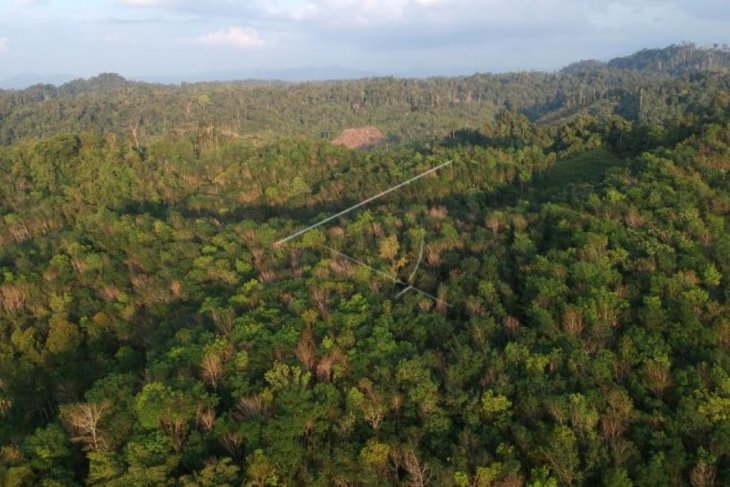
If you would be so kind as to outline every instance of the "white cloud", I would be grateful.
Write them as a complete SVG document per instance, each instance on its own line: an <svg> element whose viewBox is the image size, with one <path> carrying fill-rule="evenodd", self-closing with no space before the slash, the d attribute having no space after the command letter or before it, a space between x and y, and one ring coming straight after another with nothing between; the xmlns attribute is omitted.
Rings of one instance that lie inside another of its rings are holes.
<svg viewBox="0 0 730 487"><path fill-rule="evenodd" d="M431 48L455 44L470 45L521 38L533 41L538 38L592 37L598 32L605 33L610 32L616 36L627 36L642 32L677 33L677 25L682 25L681 19L669 26L665 20L678 20L678 3L688 4L690 0L424 0L299 0L293 9L291 0L270 0L266 10L271 16L293 29L298 25L312 36L332 40L346 40L364 48L407 49ZM708 3L716 0L699 0Z"/></svg>
<svg viewBox="0 0 730 487"><path fill-rule="evenodd" d="M557 21L562 24L567 15L569 21L584 20L587 14L599 15L610 7L624 8L639 15L655 7L689 2L689 0L496 0L303 0L293 2L289 0L269 0L262 9L269 13L295 20L321 21L345 28L349 25L372 26L392 24L418 24L425 28L423 21L439 25L451 24L455 25L479 23L489 26L507 21L523 26L528 21L550 22ZM718 0L698 0L710 3ZM231 0L229 4L238 4Z"/></svg>
<svg viewBox="0 0 730 487"><path fill-rule="evenodd" d="M601 25L602 15L612 16L617 12L628 13L622 20L632 23L648 23L655 11L683 12L687 17L708 17L718 21L727 21L730 14L730 3L726 0L203 0L115 0L120 4L132 7L158 8L180 13L187 13L210 19L239 18L251 22L262 21L305 22L312 26L317 24L347 29L352 26L413 25L425 29L432 25L446 25L481 24L489 28L494 26L522 28L531 23L539 23L544 27L565 25L575 21L590 29L589 23L597 19ZM19 2L35 2L47 0L15 0Z"/></svg>
<svg viewBox="0 0 730 487"><path fill-rule="evenodd" d="M124 5L136 7L165 7L171 5L171 2L168 0L121 0L121 3Z"/></svg>
<svg viewBox="0 0 730 487"><path fill-rule="evenodd" d="M265 44L263 40L254 29L234 26L230 26L201 36L195 39L196 42L207 45L232 47L244 49L259 47Z"/></svg>
<svg viewBox="0 0 730 487"><path fill-rule="evenodd" d="M607 59L646 47L659 47L686 40L701 44L730 42L727 26L730 22L730 0L104 0L100 1L0 0L1 34L13 39L1 41L0 50L28 52L11 67L0 62L0 70L68 70L72 62L79 66L75 71L94 72L105 66L125 65L130 72L188 71L187 54L172 46L181 43L209 46L191 53L200 69L227 69L230 65L230 49L248 49L244 63L265 67L339 64L380 72L413 66L434 67L459 66L493 70L518 69L553 69L581 58ZM140 47L134 54L113 44L131 44L135 39ZM89 54L70 58L68 53L81 50ZM44 7L20 6L47 3ZM96 45L95 40L115 41Z"/></svg>
<svg viewBox="0 0 730 487"><path fill-rule="evenodd" d="M10 42L9 38L5 37L0 37L0 53L5 52L9 50L9 44Z"/></svg>

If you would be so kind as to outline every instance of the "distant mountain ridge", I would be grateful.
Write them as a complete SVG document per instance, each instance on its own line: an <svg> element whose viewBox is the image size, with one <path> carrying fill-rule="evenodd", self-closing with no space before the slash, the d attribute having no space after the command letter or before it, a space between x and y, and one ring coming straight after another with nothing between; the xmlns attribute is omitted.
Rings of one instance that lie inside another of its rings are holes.
<svg viewBox="0 0 730 487"><path fill-rule="evenodd" d="M13 90L21 90L30 86L42 84L59 86L73 80L78 77L68 74L53 74L45 75L29 73L27 74L20 74L0 81L0 89Z"/></svg>
<svg viewBox="0 0 730 487"><path fill-rule="evenodd" d="M246 80L247 81L259 80L293 82L333 80L344 80L362 78L373 76L374 73L363 70L347 68L340 66L307 66L303 67L280 69L247 69L201 73L185 76L135 76L130 78L140 81L163 84L193 83L214 81L225 82Z"/></svg>
<svg viewBox="0 0 730 487"><path fill-rule="evenodd" d="M256 84L280 82L285 83L292 83L326 81L339 81L380 77L426 78L433 77L453 77L471 74L480 71L473 67L441 68L416 66L387 73L336 66L307 66L303 67L280 69L249 69L207 72L183 76L165 75L125 76L126 80L154 84L169 85L201 83L237 83ZM0 89L9 90L21 90L38 85L53 85L57 87L72 82L83 81L82 77L70 75L54 75L22 74L0 81Z"/></svg>
<svg viewBox="0 0 730 487"><path fill-rule="evenodd" d="M418 67L402 70L396 73L387 74L338 66L312 66L286 69L253 69L224 72L201 73L187 76L130 76L116 80L117 85L123 81L163 84L218 82L222 83L239 82L258 84L265 82L293 82L349 80L377 77L427 78L432 77L458 77L480 72L477 68L454 68L450 69ZM644 49L628 56L615 58L606 62L598 60L585 60L570 64L560 71L566 73L573 73L608 68L666 74L673 76L705 71L724 72L730 71L730 47L717 45L709 47L703 47L690 43L672 45L665 48ZM86 81L92 86L100 82L108 86L110 79L104 80L102 75L85 80L66 74L39 75L35 74L22 74L0 81L0 89L11 90L20 90L37 85L53 85L58 87L72 83L76 89L83 87Z"/></svg>
<svg viewBox="0 0 730 487"><path fill-rule="evenodd" d="M257 82L267 81L298 82L334 80L347 80L371 77L378 73L336 66L320 66L283 69L247 70L201 73L185 76L124 76L127 80L147 83L171 85L185 83L222 82L244 81ZM58 87L69 83L80 84L79 81L89 81L100 77L96 76L86 80L78 76L66 75L54 75L22 74L0 81L0 89L11 90L20 90L37 85L53 85Z"/></svg>
<svg viewBox="0 0 730 487"><path fill-rule="evenodd" d="M347 68L339 66L318 66L283 69L249 69L201 73L183 76L124 76L129 80L148 83L172 85L186 83L248 81L276 81L293 82L335 80L345 80L370 77L376 74L368 71ZM53 85L58 87L70 83L78 84L85 79L78 76L68 75L54 75L22 74L0 81L0 89L11 90L20 90L37 85ZM100 76L95 76L86 81L95 79Z"/></svg>

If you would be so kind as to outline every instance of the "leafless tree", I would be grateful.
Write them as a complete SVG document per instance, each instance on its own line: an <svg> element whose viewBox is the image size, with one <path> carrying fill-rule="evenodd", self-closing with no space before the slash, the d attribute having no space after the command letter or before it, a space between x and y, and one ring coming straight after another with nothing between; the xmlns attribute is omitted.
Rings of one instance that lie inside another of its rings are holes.
<svg viewBox="0 0 730 487"><path fill-rule="evenodd" d="M690 478L691 485L694 487L712 487L716 485L716 479L717 469L715 465L704 462L699 462L694 468L691 473Z"/></svg>
<svg viewBox="0 0 730 487"><path fill-rule="evenodd" d="M223 362L219 354L215 351L209 351L204 356L201 365L201 375L203 379L207 383L214 389L216 389L219 381L223 374L224 370Z"/></svg>
<svg viewBox="0 0 730 487"><path fill-rule="evenodd" d="M108 442L103 431L100 428L100 423L111 405L107 402L99 403L82 403L70 406L64 409L61 416L64 422L72 431L74 435L72 441L84 444L86 449L93 450L105 450L108 446Z"/></svg>
<svg viewBox="0 0 730 487"><path fill-rule="evenodd" d="M424 487L429 484L431 477L431 473L427 464L419 460L415 452L410 448L403 448L400 453L403 467L409 477L407 486L416 487Z"/></svg>
<svg viewBox="0 0 730 487"><path fill-rule="evenodd" d="M305 329L302 333L295 352L295 355L300 362L310 371L314 368L316 361L316 348L310 331Z"/></svg>
<svg viewBox="0 0 730 487"><path fill-rule="evenodd" d="M211 430L215 421L215 412L212 408L208 407L204 407L199 405L196 410L196 420L199 427L202 431L207 432Z"/></svg>

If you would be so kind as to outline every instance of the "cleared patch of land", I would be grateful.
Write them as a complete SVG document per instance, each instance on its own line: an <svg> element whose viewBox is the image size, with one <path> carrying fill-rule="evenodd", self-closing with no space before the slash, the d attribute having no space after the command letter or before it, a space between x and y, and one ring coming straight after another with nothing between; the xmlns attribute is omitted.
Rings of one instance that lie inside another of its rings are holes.
<svg viewBox="0 0 730 487"><path fill-rule="evenodd" d="M344 146L350 149L365 149L376 145L382 142L385 138L384 134L376 127L368 126L366 127L345 129L337 138L333 140L333 144Z"/></svg>

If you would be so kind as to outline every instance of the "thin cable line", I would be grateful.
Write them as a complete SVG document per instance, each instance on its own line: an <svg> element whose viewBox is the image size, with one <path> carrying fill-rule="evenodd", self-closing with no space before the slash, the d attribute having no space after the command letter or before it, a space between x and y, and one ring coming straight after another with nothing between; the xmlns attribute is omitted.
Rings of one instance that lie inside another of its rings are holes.
<svg viewBox="0 0 730 487"><path fill-rule="evenodd" d="M408 280L409 284L411 284L416 273L420 265L423 256L424 246L424 237L422 234L420 250L419 255L419 257L417 263Z"/></svg>
<svg viewBox="0 0 730 487"><path fill-rule="evenodd" d="M409 286L405 288L396 295L396 299L397 298L404 294L409 290L413 288L413 287L409 285Z"/></svg>
<svg viewBox="0 0 730 487"><path fill-rule="evenodd" d="M396 190L444 167L454 162L451 160L440 165L430 169L422 173L394 186L364 200L348 208L294 233L285 238L275 242L274 246L278 246L311 230L350 212L362 206Z"/></svg>
<svg viewBox="0 0 730 487"><path fill-rule="evenodd" d="M443 304L448 307L451 307L451 305L435 296L424 291L418 288L408 284L397 278L387 273L377 269L359 260L328 246L324 245L322 246L326 248L341 257L352 262L367 268L393 282L407 287L397 295L396 298L400 296L411 289L436 301Z"/></svg>
<svg viewBox="0 0 730 487"><path fill-rule="evenodd" d="M407 285L407 284L395 277L383 271L377 269L361 261L328 246L324 245L324 247L341 257L345 258L345 259L364 267L365 267L382 276L393 282L398 284Z"/></svg>
<svg viewBox="0 0 730 487"><path fill-rule="evenodd" d="M409 289L411 289L416 292L428 297L435 301L436 301L448 307L451 307L451 305L445 301L442 300L437 297L422 290L416 287L412 286L408 286L408 287L404 292L399 294L402 294Z"/></svg>

